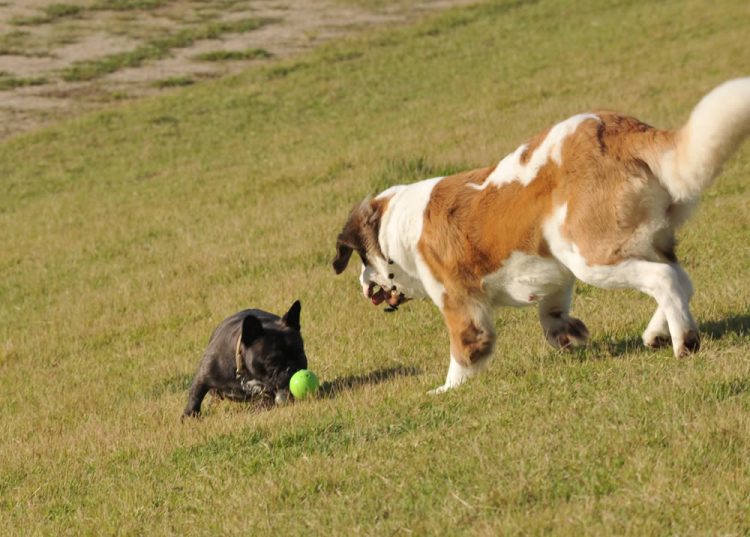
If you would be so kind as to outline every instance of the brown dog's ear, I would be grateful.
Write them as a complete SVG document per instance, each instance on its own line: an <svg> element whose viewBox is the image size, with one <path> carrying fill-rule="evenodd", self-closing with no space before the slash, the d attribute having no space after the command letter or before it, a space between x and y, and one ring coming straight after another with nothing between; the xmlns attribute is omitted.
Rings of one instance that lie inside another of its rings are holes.
<svg viewBox="0 0 750 537"><path fill-rule="evenodd" d="M282 319L282 323L291 328L297 331L300 331L300 318L301 304L299 300L296 300L288 312L284 315Z"/></svg>
<svg viewBox="0 0 750 537"><path fill-rule="evenodd" d="M364 260L368 254L368 244L374 243L371 245L379 249L377 242L377 227L379 223L376 218L376 214L372 205L372 200L368 197L354 207L336 243L337 254L333 262L333 267L337 274L341 274L347 266L353 251L357 251ZM368 242L367 238L371 236L376 237Z"/></svg>
<svg viewBox="0 0 750 537"><path fill-rule="evenodd" d="M346 268L354 249L339 238L336 246L337 250L337 254L332 264L336 274L341 274Z"/></svg>

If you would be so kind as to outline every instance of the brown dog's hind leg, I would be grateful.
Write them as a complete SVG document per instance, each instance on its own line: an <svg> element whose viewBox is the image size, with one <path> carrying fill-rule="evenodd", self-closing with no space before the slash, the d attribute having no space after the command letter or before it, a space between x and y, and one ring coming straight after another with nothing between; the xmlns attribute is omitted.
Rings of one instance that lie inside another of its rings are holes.
<svg viewBox="0 0 750 537"><path fill-rule="evenodd" d="M577 346L585 344L589 337L589 331L583 322L578 319L569 316L574 280L571 280L557 292L545 298L539 305L539 317L546 340L553 348L565 350Z"/></svg>

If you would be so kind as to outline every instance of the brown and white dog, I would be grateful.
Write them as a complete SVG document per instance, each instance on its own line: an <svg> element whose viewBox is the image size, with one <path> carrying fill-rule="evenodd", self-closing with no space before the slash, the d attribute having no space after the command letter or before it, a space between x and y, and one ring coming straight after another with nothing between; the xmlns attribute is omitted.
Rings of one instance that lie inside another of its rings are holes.
<svg viewBox="0 0 750 537"><path fill-rule="evenodd" d="M603 288L635 288L654 297L658 306L642 337L646 346L655 347L671 339L675 356L680 357L699 349L698 330L688 306L694 287L675 256L675 233L696 206L701 192L719 173L721 167L750 132L750 77L728 81L707 94L693 111L687 124L677 131L657 130L635 119L609 111L596 111L571 117L533 137L494 166L391 188L355 207L337 240L333 268L340 275L355 250L363 262L360 277L364 295L376 305L384 301L394 307L406 299L429 296L442 312L450 333L450 365L445 384L430 393L438 393L456 386L486 368L496 337L490 315L494 305L525 306L539 304L539 317L547 341L556 349L583 344L590 334L583 323L569 315L574 279Z"/></svg>

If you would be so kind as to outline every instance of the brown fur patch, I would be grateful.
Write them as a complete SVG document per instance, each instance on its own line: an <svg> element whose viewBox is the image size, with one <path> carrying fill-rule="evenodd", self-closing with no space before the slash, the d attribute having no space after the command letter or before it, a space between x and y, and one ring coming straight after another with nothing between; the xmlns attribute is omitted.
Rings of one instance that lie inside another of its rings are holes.
<svg viewBox="0 0 750 537"><path fill-rule="evenodd" d="M568 212L563 234L577 245L589 265L607 265L616 264L628 257L656 259L659 255L660 245L635 243L632 236L640 226L652 220L666 215L671 202L665 194L663 205L659 205L659 192L666 194L653 173L649 163L674 143L674 133L657 130L633 118L599 110L600 123L592 121L582 123L574 133L567 138L562 148L562 163L558 171L565 186ZM674 235L674 229L664 229L664 240Z"/></svg>
<svg viewBox="0 0 750 537"><path fill-rule="evenodd" d="M492 352L496 338L492 325L484 314L477 315L478 311L473 311L470 305L461 300L453 300L447 296L443 310L446 323L449 329L451 354L458 363L465 367L469 366L489 356Z"/></svg>
<svg viewBox="0 0 750 537"><path fill-rule="evenodd" d="M422 237L417 247L438 280L444 283L450 282L468 290L478 290L482 278L500 268L514 250L546 257L552 256L541 232L542 216L551 210L558 178L554 171L557 165L549 164L540 169L536 179L525 187L518 181L499 186L489 186L480 190L466 186L470 183L482 184L494 169L488 168L451 176L440 181L434 188L426 210Z"/></svg>

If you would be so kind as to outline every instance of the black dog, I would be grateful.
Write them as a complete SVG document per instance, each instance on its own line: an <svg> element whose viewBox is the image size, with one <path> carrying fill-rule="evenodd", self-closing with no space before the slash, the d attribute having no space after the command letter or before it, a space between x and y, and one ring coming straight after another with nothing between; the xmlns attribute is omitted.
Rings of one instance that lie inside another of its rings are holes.
<svg viewBox="0 0 750 537"><path fill-rule="evenodd" d="M261 310L244 310L225 319L214 331L205 350L190 389L188 402L184 416L196 416L200 414L201 404L208 390L213 390L218 397L243 402L262 399L280 404L290 399L289 380L297 371L307 368L307 359L300 330L300 302L296 301L282 318Z"/></svg>

